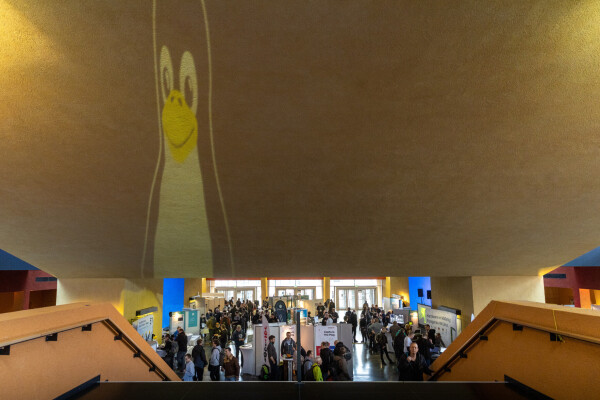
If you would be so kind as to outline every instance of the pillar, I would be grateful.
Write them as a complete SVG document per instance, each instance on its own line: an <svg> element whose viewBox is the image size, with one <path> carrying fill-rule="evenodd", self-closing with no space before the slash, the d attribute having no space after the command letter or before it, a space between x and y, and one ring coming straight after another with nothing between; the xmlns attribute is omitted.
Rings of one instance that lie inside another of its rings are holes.
<svg viewBox="0 0 600 400"><path fill-rule="evenodd" d="M265 278L261 278L261 296L260 303L262 306L262 300L264 300L267 296L268 298L268 278L264 277Z"/></svg>
<svg viewBox="0 0 600 400"><path fill-rule="evenodd" d="M330 298L331 294L330 293L330 278L328 277L324 277L323 280L323 301L325 301Z"/></svg>

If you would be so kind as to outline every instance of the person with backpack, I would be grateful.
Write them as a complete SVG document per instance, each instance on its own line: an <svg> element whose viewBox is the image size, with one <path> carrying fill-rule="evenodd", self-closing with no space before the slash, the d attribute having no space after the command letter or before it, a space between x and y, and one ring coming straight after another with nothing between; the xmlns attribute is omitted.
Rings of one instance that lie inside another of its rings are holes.
<svg viewBox="0 0 600 400"><path fill-rule="evenodd" d="M175 370L176 368L176 358L178 354L179 350L179 346L178 343L173 335L171 335L170 340L171 345L169 353L171 362L169 365Z"/></svg>
<svg viewBox="0 0 600 400"><path fill-rule="evenodd" d="M322 360L321 369L323 380L328 380L329 376L333 373L333 354L329 347L329 342L322 342L320 350L320 356Z"/></svg>
<svg viewBox="0 0 600 400"><path fill-rule="evenodd" d="M210 376L211 381L220 381L220 374L221 358L222 350L220 346L220 343L218 339L213 339L212 346L211 355L208 368L209 368Z"/></svg>
<svg viewBox="0 0 600 400"><path fill-rule="evenodd" d="M379 348L380 357L381 357L382 366L385 366L386 364L384 360L383 355L385 353L387 358L391 365L392 361L389 355L387 347L388 341L386 334L387 332L387 328L383 327L380 332L380 333L376 335L376 342Z"/></svg>
<svg viewBox="0 0 600 400"><path fill-rule="evenodd" d="M307 350L306 355L302 364L302 373L303 373L305 377L308 371L312 366L314 362L312 355L312 350Z"/></svg>
<svg viewBox="0 0 600 400"><path fill-rule="evenodd" d="M203 347L203 341L201 337L197 341L197 345L193 349L191 355L194 363L195 371L195 375L196 381L203 381L204 367L208 364L207 361L205 351Z"/></svg>
<svg viewBox="0 0 600 400"><path fill-rule="evenodd" d="M405 340L405 332L403 328L402 328L395 330L395 333L391 335L392 337L392 343L396 360L400 360L401 357L403 353L404 344Z"/></svg>
<svg viewBox="0 0 600 400"><path fill-rule="evenodd" d="M333 366L332 371L335 371L334 376L334 380L339 381L350 381L351 379L348 370L344 354L346 353L346 348L343 343L339 342L336 346L333 355Z"/></svg>
<svg viewBox="0 0 600 400"><path fill-rule="evenodd" d="M321 357L316 357L313 363L309 369L307 371L303 380L306 381L323 381L323 377L321 369L322 360Z"/></svg>

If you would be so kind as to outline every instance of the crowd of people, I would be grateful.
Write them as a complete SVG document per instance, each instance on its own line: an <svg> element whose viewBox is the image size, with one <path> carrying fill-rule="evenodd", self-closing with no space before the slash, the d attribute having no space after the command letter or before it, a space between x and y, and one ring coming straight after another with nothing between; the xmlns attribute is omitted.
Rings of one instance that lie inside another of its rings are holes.
<svg viewBox="0 0 600 400"><path fill-rule="evenodd" d="M244 345L249 325L261 324L263 314L269 322L278 322L275 312L266 298L261 305L258 301L244 301L229 299L222 308L217 306L201 317L201 322L207 327L208 333L197 340L191 354L187 354L188 338L181 326L171 335L164 335L165 362L181 373L185 381L203 381L204 369L208 368L211 380L218 381L223 371L226 382L238 380L240 375L240 360L243 366L243 357L240 359L240 347ZM411 324L402 325L393 320L391 311L385 312L376 305L364 304L359 316L355 310L348 308L341 319L332 300L328 300L323 304L318 302L314 318L309 311L307 323L329 325L336 323L347 323L352 325L352 335L354 343L362 343L371 354L379 354L382 367L387 365L386 361L397 368L399 380L423 380L423 373L431 373L429 367L432 361L431 349L445 347L440 334L426 324L423 333L419 330L414 332ZM352 352L344 343L336 341L333 346L326 342L321 343L319 355L300 348L304 380L324 381L329 380L351 380L351 374L348 369L348 362L352 357ZM275 349L275 336L270 336L267 354L270 380L280 380L282 367ZM281 344L280 353L294 358L298 349L289 332ZM212 345L208 359L203 345L205 339ZM388 331L393 351L393 360L388 350ZM356 338L357 330L361 333L362 340L358 342ZM294 374L298 367L294 363Z"/></svg>

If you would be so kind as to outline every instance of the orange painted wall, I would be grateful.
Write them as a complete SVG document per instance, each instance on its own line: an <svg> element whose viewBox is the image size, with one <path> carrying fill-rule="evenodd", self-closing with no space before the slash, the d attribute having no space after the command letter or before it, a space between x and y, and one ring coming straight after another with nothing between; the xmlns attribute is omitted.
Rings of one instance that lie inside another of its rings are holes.
<svg viewBox="0 0 600 400"><path fill-rule="evenodd" d="M498 302L494 301L484 310L432 365L433 371L441 371L452 356L464 350L468 358L457 358L455 362L448 365L452 371L442 373L436 378L440 381L503 381L506 375L552 398L563 399L596 398L598 389L597 378L598 364L600 360L600 317L597 312L529 302ZM476 340L475 344L465 350L465 345L470 339L479 337L482 328L492 321L496 321L484 334L489 337L487 341ZM553 331L563 334L564 342L550 341L550 335ZM513 331L513 322L525 325L522 331Z"/></svg>
<svg viewBox="0 0 600 400"><path fill-rule="evenodd" d="M590 309L592 304L590 290L588 289L579 289L580 301L580 307L583 308Z"/></svg>

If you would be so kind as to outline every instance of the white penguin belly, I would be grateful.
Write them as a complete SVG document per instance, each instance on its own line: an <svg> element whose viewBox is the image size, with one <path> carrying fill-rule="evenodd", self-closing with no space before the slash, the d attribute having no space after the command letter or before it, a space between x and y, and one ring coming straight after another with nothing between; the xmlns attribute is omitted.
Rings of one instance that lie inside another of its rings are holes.
<svg viewBox="0 0 600 400"><path fill-rule="evenodd" d="M177 163L167 152L160 188L158 218L154 246L154 277L177 277L212 276L212 251L211 240L206 211L203 184L197 149L194 149L183 163Z"/></svg>

